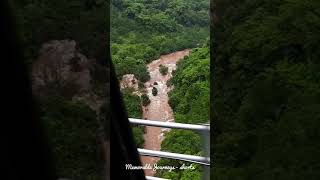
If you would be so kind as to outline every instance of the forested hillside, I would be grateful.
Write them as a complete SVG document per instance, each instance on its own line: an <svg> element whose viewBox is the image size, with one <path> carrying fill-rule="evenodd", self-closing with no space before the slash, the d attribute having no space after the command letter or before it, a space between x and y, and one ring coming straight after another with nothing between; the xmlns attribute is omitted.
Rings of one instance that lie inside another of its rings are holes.
<svg viewBox="0 0 320 180"><path fill-rule="evenodd" d="M34 60L42 43L52 40L71 39L77 41L84 54L99 59L104 57L106 53L106 48L99 43L102 40L107 40L107 29L103 25L107 25L106 12L105 8L106 8L107 1L83 0L71 0L67 2L63 0L57 0L53 1L47 0L14 0L12 2L15 12L25 51L25 55L29 63Z"/></svg>
<svg viewBox="0 0 320 180"><path fill-rule="evenodd" d="M149 80L150 76L147 70L146 65L157 58L161 55L188 48L200 47L208 41L209 35L209 14L209 0L201 0L196 3L192 0L164 0L160 1L154 0L111 0L111 46L112 60L115 66L117 75L120 81L124 74L134 74L139 82L139 90L143 92L143 97L148 97L143 90L144 86L143 83ZM142 110L141 105L143 101L138 95L132 94L132 90L124 90L122 91L129 117L142 118ZM143 146L143 129L134 127L134 133L138 146Z"/></svg>
<svg viewBox="0 0 320 180"><path fill-rule="evenodd" d="M134 1L130 0L112 0L111 11L111 48L113 61L115 65L118 77L121 77L125 74L135 74L136 78L142 82L146 82L149 78L146 68L146 64L153 60L157 59L161 54L165 54L179 50L201 46L208 39L209 27L209 18L208 14L209 4L209 0L201 0L196 3L192 0L138 0Z"/></svg>
<svg viewBox="0 0 320 180"><path fill-rule="evenodd" d="M209 105L210 107L209 99L210 91L209 87L210 67L210 56L209 47L205 46L207 47L193 49L190 56L186 57L177 64L178 67L168 85L173 85L174 89L169 93L169 103L172 108L174 112L174 117L176 122L195 124L198 123L205 123L209 122Z"/></svg>
<svg viewBox="0 0 320 180"><path fill-rule="evenodd" d="M173 110L175 122L186 123L190 124L207 123L209 122L209 110L210 104L209 100L210 90L209 82L210 72L210 58L209 47L205 47L201 48L194 48L190 56L186 57L178 63L178 67L168 85L173 85L174 89L169 94L169 103ZM202 148L202 140L199 134L192 131L180 130L172 130L166 134L166 137L162 143L161 148L163 151L195 155L203 155ZM165 171L161 171L157 172L159 176L166 178L173 179L190 180L188 179L200 180L202 176L201 166L194 164L192 165L197 168L194 170L180 170L178 169L171 172ZM180 168L183 164L190 165L190 163L167 159L161 159L158 164L164 166L169 165L173 165Z"/></svg>
<svg viewBox="0 0 320 180"><path fill-rule="evenodd" d="M320 3L316 0L273 0L269 1L259 0L216 0L214 6L215 21L212 38L213 62L212 85L213 101L211 109L213 113L213 158L214 165L211 174L212 178L217 180L228 179L248 180L253 179L265 180L276 179L286 180L297 179L319 179L320 151L319 143L320 113L320 69L319 58L320 29Z"/></svg>

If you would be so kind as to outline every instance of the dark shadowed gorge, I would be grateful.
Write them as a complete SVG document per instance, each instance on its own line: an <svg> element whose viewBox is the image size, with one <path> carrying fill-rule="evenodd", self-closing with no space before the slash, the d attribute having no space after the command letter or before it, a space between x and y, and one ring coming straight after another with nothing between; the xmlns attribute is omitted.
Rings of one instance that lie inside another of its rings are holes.
<svg viewBox="0 0 320 180"><path fill-rule="evenodd" d="M60 0L52 1L42 1L16 0L12 2L14 8L24 51L25 63L29 66L32 83L33 94L40 106L40 115L51 145L56 170L59 178L91 180L105 179L106 135L103 123L107 115L109 91L107 83L108 73L105 60L107 48L104 42L108 42L107 36L106 1L75 0L67 1Z"/></svg>

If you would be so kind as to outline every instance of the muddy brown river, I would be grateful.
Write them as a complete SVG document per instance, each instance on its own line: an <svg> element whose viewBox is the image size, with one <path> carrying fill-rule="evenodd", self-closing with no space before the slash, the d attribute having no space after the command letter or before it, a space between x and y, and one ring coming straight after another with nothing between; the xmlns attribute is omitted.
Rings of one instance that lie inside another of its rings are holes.
<svg viewBox="0 0 320 180"><path fill-rule="evenodd" d="M172 71L176 69L176 65L179 60L188 55L189 55L190 49L185 50L179 51L165 55L160 56L160 58L151 62L151 63L147 65L148 71L150 74L150 80L145 83L146 90L151 102L148 106L143 108L143 119L171 122L173 121L173 113L171 108L168 103L168 92L172 89L166 85L167 81L172 77ZM170 129L146 126L146 132L144 135L144 141L145 139L144 147L145 149L154 150L161 150L161 142L164 138L164 133ZM160 158L141 156L141 158L143 165L148 164L152 166L157 162ZM160 73L159 69L159 65L163 65L168 67L168 74L164 76ZM155 173L155 171L147 169L145 172L146 176L153 176ZM152 91L153 86L157 88L158 92L157 96L153 96ZM154 82L157 82L157 85L154 85Z"/></svg>

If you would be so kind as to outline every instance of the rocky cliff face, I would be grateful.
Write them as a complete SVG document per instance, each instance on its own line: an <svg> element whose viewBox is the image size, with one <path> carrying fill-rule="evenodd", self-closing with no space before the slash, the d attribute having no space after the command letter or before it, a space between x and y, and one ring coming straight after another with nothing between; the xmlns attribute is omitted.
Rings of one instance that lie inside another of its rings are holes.
<svg viewBox="0 0 320 180"><path fill-rule="evenodd" d="M67 98L74 101L82 100L100 115L100 108L105 101L104 97L104 93L107 88L106 81L103 76L107 77L107 73L106 68L102 67L95 59L91 59L82 54L78 48L77 50L77 45L75 41L71 40L55 40L43 44L39 52L39 56L32 65L33 92L36 97L43 98L54 92L58 93Z"/></svg>

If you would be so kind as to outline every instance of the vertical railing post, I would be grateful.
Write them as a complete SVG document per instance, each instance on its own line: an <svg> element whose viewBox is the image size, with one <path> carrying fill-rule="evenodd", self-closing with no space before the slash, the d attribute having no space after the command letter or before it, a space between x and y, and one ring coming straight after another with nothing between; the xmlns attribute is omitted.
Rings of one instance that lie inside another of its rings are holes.
<svg viewBox="0 0 320 180"><path fill-rule="evenodd" d="M203 143L204 156L206 157L210 157L210 132L205 131L201 133L202 137ZM201 179L206 180L210 180L210 166L203 166L204 169L203 178Z"/></svg>

